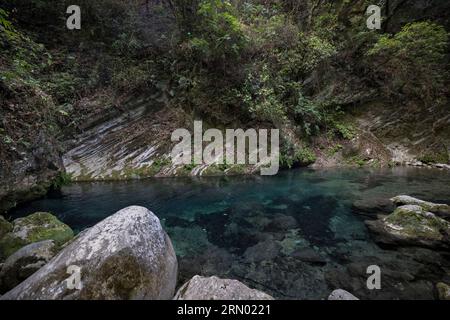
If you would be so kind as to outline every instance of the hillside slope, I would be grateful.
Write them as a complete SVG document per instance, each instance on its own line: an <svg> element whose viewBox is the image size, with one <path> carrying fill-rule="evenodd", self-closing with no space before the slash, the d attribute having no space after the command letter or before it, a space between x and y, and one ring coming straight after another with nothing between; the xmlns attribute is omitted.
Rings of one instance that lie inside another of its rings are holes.
<svg viewBox="0 0 450 320"><path fill-rule="evenodd" d="M254 0L223 2L204 0L178 1L79 1L83 12L83 28L77 32L65 29L67 1L20 0L14 2L0 1L0 98L0 212L19 203L45 194L50 187L57 188L71 180L105 180L193 174L237 174L253 172L252 168L232 167L225 165L208 168L200 166L173 167L168 156L171 149L170 134L177 127L191 128L193 120L202 120L211 128L281 128L281 164L283 168L302 166L366 165L377 166L411 163L419 160L425 163L448 163L450 150L450 111L448 103L448 56L449 1L376 1L383 9L383 30L367 30L365 10L373 1L263 1Z"/></svg>

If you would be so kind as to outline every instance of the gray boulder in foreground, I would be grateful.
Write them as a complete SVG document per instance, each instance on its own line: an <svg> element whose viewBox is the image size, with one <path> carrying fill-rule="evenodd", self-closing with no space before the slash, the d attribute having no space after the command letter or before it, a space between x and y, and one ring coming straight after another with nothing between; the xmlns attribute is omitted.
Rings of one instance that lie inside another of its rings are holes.
<svg viewBox="0 0 450 320"><path fill-rule="evenodd" d="M242 283L236 280L222 279L215 276L209 277L203 277L196 275L183 285L178 291L173 300L273 300L273 297L263 292L253 289L251 289Z"/></svg>
<svg viewBox="0 0 450 320"><path fill-rule="evenodd" d="M359 300L359 299L349 292L342 289L336 289L329 295L328 300Z"/></svg>
<svg viewBox="0 0 450 320"><path fill-rule="evenodd" d="M145 207L132 206L121 210L80 234L47 264L19 285L4 295L1 299L140 299L172 299L174 292L177 275L177 262L174 250L169 238L162 228L159 219ZM80 281L76 281L79 274ZM71 275L68 271L75 272Z"/></svg>
<svg viewBox="0 0 450 320"><path fill-rule="evenodd" d="M396 206L411 205L417 205L421 207L426 211L431 212L437 215L445 218L450 216L450 206L446 204L438 204L421 200L407 195L400 195L390 199Z"/></svg>
<svg viewBox="0 0 450 320"><path fill-rule="evenodd" d="M30 276L50 261L57 251L57 246L53 240L46 240L30 244L18 250L6 260L0 272L0 293L3 293L13 288Z"/></svg>

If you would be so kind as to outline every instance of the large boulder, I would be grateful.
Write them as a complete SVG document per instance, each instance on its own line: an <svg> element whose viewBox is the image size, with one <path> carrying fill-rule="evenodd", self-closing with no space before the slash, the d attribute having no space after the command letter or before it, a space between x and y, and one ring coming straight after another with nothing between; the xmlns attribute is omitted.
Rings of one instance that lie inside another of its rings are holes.
<svg viewBox="0 0 450 320"><path fill-rule="evenodd" d="M203 277L196 275L182 286L178 291L174 298L176 300L273 300L273 297L263 292L253 289L251 289L237 280L221 279L215 276L209 277Z"/></svg>
<svg viewBox="0 0 450 320"><path fill-rule="evenodd" d="M0 240L0 256L4 259L8 257L21 248L31 243L47 240L54 240L57 245L61 245L73 238L73 232L71 228L57 219L56 217L49 213L45 212L37 212L26 217L20 218L13 221L13 229Z"/></svg>
<svg viewBox="0 0 450 320"><path fill-rule="evenodd" d="M421 207L426 211L434 213L439 216L446 218L450 217L450 206L446 204L438 204L421 200L410 196L404 195L400 195L390 199L396 206L411 205L417 205Z"/></svg>
<svg viewBox="0 0 450 320"><path fill-rule="evenodd" d="M425 211L421 206L415 205L405 205L397 208L394 212L387 216L379 217L379 219L374 221L366 221L366 224L378 243L389 245L403 245L422 246L434 248L440 248L445 249L450 247L450 223L443 219L434 215L433 213Z"/></svg>
<svg viewBox="0 0 450 320"><path fill-rule="evenodd" d="M329 295L328 300L359 300L359 299L349 292L342 289L336 289Z"/></svg>
<svg viewBox="0 0 450 320"><path fill-rule="evenodd" d="M48 263L42 268L15 288L5 294L1 299L140 299L171 299L174 293L177 275L177 261L171 241L162 228L159 219L145 207L132 206L121 210L80 234Z"/></svg>
<svg viewBox="0 0 450 320"><path fill-rule="evenodd" d="M13 288L49 262L52 257L57 253L57 246L53 240L45 240L30 244L20 249L10 256L5 262L0 272L0 293L3 293Z"/></svg>
<svg viewBox="0 0 450 320"><path fill-rule="evenodd" d="M9 222L2 216L0 214L0 239L8 233L13 230L13 225Z"/></svg>

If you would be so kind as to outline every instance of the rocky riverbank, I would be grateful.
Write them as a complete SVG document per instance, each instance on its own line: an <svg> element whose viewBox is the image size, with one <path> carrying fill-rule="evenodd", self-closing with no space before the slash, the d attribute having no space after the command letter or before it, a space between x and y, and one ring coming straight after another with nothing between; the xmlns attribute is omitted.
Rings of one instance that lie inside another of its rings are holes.
<svg viewBox="0 0 450 320"><path fill-rule="evenodd" d="M142 207L132 206L121 210L74 237L72 230L49 213L37 213L10 222L0 217L0 289L1 299L224 299L273 299L272 295L253 289L238 281L214 276L209 273L179 280L178 262L171 240L163 229L159 220L152 212ZM304 268L311 277L319 276L318 269L326 270L324 279L331 293L327 299L333 300L376 299L449 298L450 267L448 260L450 225L448 221L449 205L437 204L406 196L398 196L391 199L394 208L391 214L378 216L366 221L371 235L380 246L395 250L402 259L397 259L390 254L370 256L363 252L341 252L339 257L344 263L339 267L313 250L298 250L288 254L293 261L299 261L296 266ZM276 241L266 240L245 251L245 259L265 269L269 268L271 260L280 259ZM388 292L382 290L370 292L364 286L367 278L366 267L372 264L381 265L383 287L393 289ZM267 227L274 232L285 229L296 222L280 215L272 221L266 221ZM219 257L212 256L204 263L211 266Z"/></svg>
<svg viewBox="0 0 450 320"><path fill-rule="evenodd" d="M1 299L11 300L24 299L179 299L185 300L196 299L274 299L270 296L257 290L251 289L238 281L211 277L207 278L196 276L182 286L175 296L175 287L177 282L178 262L170 239L162 228L159 219L151 212L144 207L132 206L121 210L92 227L82 232L74 238L66 237L70 229L48 213L37 213L25 218L16 220L11 224L1 217L2 253L6 260L1 264L0 279ZM48 228L46 235L32 238L38 241L26 245L31 236L30 230L40 230ZM70 287L71 270L79 270L79 284ZM20 238L22 247L10 240ZM60 227L56 233L56 226Z"/></svg>

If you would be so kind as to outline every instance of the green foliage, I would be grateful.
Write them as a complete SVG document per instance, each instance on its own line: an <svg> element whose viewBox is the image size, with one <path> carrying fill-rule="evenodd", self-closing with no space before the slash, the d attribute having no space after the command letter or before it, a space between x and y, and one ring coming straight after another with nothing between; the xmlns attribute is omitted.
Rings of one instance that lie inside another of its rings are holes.
<svg viewBox="0 0 450 320"><path fill-rule="evenodd" d="M309 136L319 132L320 129L319 126L323 120L323 117L321 113L320 107L310 99L306 98L300 92L299 95L298 102L293 108L293 117L296 122L300 124L303 131L307 136Z"/></svg>
<svg viewBox="0 0 450 320"><path fill-rule="evenodd" d="M303 147L297 148L291 145L292 146L282 148L280 158L280 163L281 167L286 168L291 168L301 166L306 166L311 164L316 161L316 155L311 149L307 147Z"/></svg>
<svg viewBox="0 0 450 320"><path fill-rule="evenodd" d="M343 146L341 144L337 144L331 147L327 150L327 155L331 157L335 155L335 154L341 150L342 150Z"/></svg>
<svg viewBox="0 0 450 320"><path fill-rule="evenodd" d="M71 174L64 172L60 172L57 177L53 180L52 187L54 189L59 189L64 186L69 184L72 183L73 179Z"/></svg>
<svg viewBox="0 0 450 320"><path fill-rule="evenodd" d="M434 151L428 150L428 151L421 154L418 158L418 160L424 163L430 164L431 163L448 163L450 159L450 156L446 150L438 151Z"/></svg>
<svg viewBox="0 0 450 320"><path fill-rule="evenodd" d="M148 88L155 81L153 71L151 64L146 62L136 65L130 65L129 61L124 62L120 61L118 66L114 67L112 72L112 76L111 83L113 87L121 92L130 92L134 90Z"/></svg>
<svg viewBox="0 0 450 320"><path fill-rule="evenodd" d="M190 172L197 166L193 161L191 164L186 164L183 166L183 170Z"/></svg>
<svg viewBox="0 0 450 320"><path fill-rule="evenodd" d="M430 22L416 22L405 25L396 35L382 35L374 47L367 52L367 56L374 59L375 72L380 72L388 84L386 87L387 93L390 95L400 91L406 94L411 94L429 101L438 96L440 92L444 89L445 80L447 75L442 69L444 62L448 39L448 35L443 26Z"/></svg>
<svg viewBox="0 0 450 320"><path fill-rule="evenodd" d="M286 119L285 108L280 101L278 96L275 91L274 84L274 80L271 75L267 65L263 65L261 71L248 74L247 78L242 91L239 95L242 99L243 103L253 116L263 121L269 121L276 124L282 123Z"/></svg>
<svg viewBox="0 0 450 320"><path fill-rule="evenodd" d="M5 33L6 35L9 39L13 39L17 37L17 34L12 24L8 18L9 14L4 10L0 7L0 34Z"/></svg>
<svg viewBox="0 0 450 320"><path fill-rule="evenodd" d="M366 161L359 155L355 155L347 159L347 163L351 165L356 165L360 167L364 167L362 166L366 165Z"/></svg>
<svg viewBox="0 0 450 320"><path fill-rule="evenodd" d="M347 140L350 140L354 138L356 133L356 131L353 125L345 123L334 123L334 125L335 129L339 136Z"/></svg>
<svg viewBox="0 0 450 320"><path fill-rule="evenodd" d="M304 147L297 150L297 151L294 155L294 161L300 164L301 165L308 165L315 162L316 161L316 157L313 151L310 149L306 147Z"/></svg>
<svg viewBox="0 0 450 320"><path fill-rule="evenodd" d="M153 169L154 167L155 172L159 172L160 170L166 166L170 165L171 163L170 159L165 157L163 157L155 159L153 163L152 164Z"/></svg>
<svg viewBox="0 0 450 320"><path fill-rule="evenodd" d="M239 56L240 50L244 47L245 42L239 21L235 15L233 7L228 1L214 0L203 0L198 3L198 7L196 12L197 22L188 33L186 49L190 57L205 62L210 63L228 61L235 59Z"/></svg>

